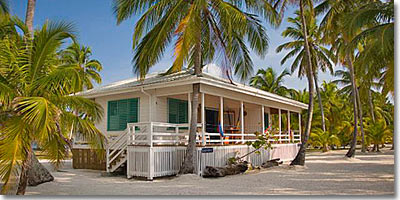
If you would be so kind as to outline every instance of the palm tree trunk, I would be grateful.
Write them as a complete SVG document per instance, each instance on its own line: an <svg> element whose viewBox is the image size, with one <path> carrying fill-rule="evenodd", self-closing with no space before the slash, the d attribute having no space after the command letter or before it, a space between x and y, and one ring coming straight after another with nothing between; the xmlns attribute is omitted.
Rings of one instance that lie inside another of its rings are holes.
<svg viewBox="0 0 400 200"><path fill-rule="evenodd" d="M192 108L192 112L191 117L189 133L189 139L185 158L183 163L180 169L179 174L181 174L194 173L195 165L195 161L194 159L196 155L196 142L197 124L198 108L199 102L200 84L196 83L198 84L193 84ZM201 75L201 39L199 36L197 44L195 46L196 54L195 52L196 57L194 62L195 76L197 76Z"/></svg>
<svg viewBox="0 0 400 200"><path fill-rule="evenodd" d="M54 178L46 168L39 162L34 153L32 148L27 152L26 159L22 164L21 171L17 192L18 195L24 195L27 185L33 186L37 185L54 180ZM28 0L28 4L26 14L25 24L27 25L29 33L29 37L33 38L33 23L34 15L36 0Z"/></svg>
<svg viewBox="0 0 400 200"><path fill-rule="evenodd" d="M371 90L369 88L368 90L368 97L370 109L372 121L375 122L375 118L374 109L372 98Z"/></svg>
<svg viewBox="0 0 400 200"><path fill-rule="evenodd" d="M33 35L33 21L34 17L35 9L36 0L28 0L27 10L26 13L25 24L27 25L29 33L32 38Z"/></svg>
<svg viewBox="0 0 400 200"><path fill-rule="evenodd" d="M314 92L313 78L312 71L312 64L310 55L310 50L308 42L308 37L307 30L304 13L303 6L303 0L300 0L300 15L302 23L302 27L305 40L305 44L306 54L308 65L306 70L307 74L308 83L309 91L308 117L306 124L304 133L304 137L302 137L302 141L300 149L294 160L291 163L291 165L304 165L305 163L305 153L307 146L307 144L311 129L312 118L314 103L314 98L313 100Z"/></svg>
<svg viewBox="0 0 400 200"><path fill-rule="evenodd" d="M31 158L31 156L33 153L32 147L29 147L28 151L26 153L26 157L22 164L19 180L18 188L16 194L19 195L24 195L25 193L28 182L28 172L30 168Z"/></svg>
<svg viewBox="0 0 400 200"><path fill-rule="evenodd" d="M362 136L362 150L360 150L364 153L366 152L365 143L365 133L363 127L363 112L361 103L360 98L359 90L358 87L356 91L357 97L356 95L357 99L357 100L359 111L360 128Z"/></svg>
<svg viewBox="0 0 400 200"><path fill-rule="evenodd" d="M321 113L322 123L322 128L324 132L326 132L326 128L324 114L324 110L323 108L321 96L318 84L318 78L316 73L314 70L313 75L314 75L314 79L315 87L318 99L320 109Z"/></svg>
<svg viewBox="0 0 400 200"><path fill-rule="evenodd" d="M357 133L358 119L357 104L356 95L357 95L354 70L352 61L350 56L348 52L346 56L346 61L350 71L351 84L352 88L352 99L353 103L354 123L354 128L353 137L350 148L346 154L345 156L349 157L350 158L355 156L355 152L357 140Z"/></svg>

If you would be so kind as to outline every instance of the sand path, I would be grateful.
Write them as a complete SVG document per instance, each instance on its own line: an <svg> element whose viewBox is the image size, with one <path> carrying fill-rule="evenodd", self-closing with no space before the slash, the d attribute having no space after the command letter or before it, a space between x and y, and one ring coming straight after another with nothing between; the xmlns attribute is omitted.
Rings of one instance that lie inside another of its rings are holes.
<svg viewBox="0 0 400 200"><path fill-rule="evenodd" d="M192 175L186 175L178 177L161 178L150 181L132 179L128 180L124 176L114 177L102 177L99 171L91 170L80 170L72 169L70 161L66 163L62 171L52 173L55 177L55 181L27 189L27 195L394 195L394 152L384 148L384 153L376 153L358 154L355 159L345 159L343 150L325 153L313 152L307 154L307 167L290 167L286 165L264 170L255 170L250 173L214 179L207 179Z"/></svg>

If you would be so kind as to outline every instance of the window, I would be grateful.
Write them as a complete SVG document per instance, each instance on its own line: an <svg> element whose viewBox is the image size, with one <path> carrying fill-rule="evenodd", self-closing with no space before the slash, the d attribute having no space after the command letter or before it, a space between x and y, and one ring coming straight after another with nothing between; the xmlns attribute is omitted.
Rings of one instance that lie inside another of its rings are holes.
<svg viewBox="0 0 400 200"><path fill-rule="evenodd" d="M113 101L109 101L108 104L107 128L108 131L122 131L126 129L127 125L127 123L131 123L138 122L139 110L139 99L137 98L134 98L130 99L125 99Z"/></svg>
<svg viewBox="0 0 400 200"><path fill-rule="evenodd" d="M182 123L188 123L188 102L184 100L169 98L168 99L168 122L171 123L181 124Z"/></svg>
<svg viewBox="0 0 400 200"><path fill-rule="evenodd" d="M269 114L268 113L264 113L264 124L266 130L269 126Z"/></svg>

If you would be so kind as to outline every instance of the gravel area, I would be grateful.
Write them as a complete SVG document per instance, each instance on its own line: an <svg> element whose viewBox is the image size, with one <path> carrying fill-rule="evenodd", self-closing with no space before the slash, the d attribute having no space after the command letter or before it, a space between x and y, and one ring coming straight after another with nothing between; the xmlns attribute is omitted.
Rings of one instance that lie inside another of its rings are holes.
<svg viewBox="0 0 400 200"><path fill-rule="evenodd" d="M394 195L394 152L384 148L383 153L370 153L362 154L358 152L356 158L352 159L343 158L346 151L340 150L325 153L315 152L308 153L305 167L292 167L285 164L281 166L269 169L255 170L245 174L209 179L199 177L195 175L186 175L175 177L160 178L150 181L131 179L127 180L124 176L112 177L102 177L99 171L91 170L79 170L71 168L71 161L66 162L65 166L59 171L51 173L55 176L55 181L34 187L28 187L26 194L31 195Z"/></svg>

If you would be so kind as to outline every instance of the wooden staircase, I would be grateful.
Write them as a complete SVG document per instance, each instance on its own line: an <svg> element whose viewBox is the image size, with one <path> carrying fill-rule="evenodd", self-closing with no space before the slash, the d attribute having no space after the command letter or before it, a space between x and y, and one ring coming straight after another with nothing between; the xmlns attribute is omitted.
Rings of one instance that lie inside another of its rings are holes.
<svg viewBox="0 0 400 200"><path fill-rule="evenodd" d="M107 172L113 172L125 164L126 164L127 159L127 155L128 135L128 129L127 129L115 139L110 141L109 139L106 151L107 155L106 156L107 160L106 167Z"/></svg>

